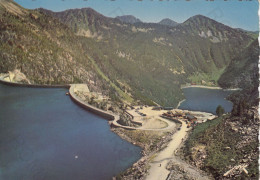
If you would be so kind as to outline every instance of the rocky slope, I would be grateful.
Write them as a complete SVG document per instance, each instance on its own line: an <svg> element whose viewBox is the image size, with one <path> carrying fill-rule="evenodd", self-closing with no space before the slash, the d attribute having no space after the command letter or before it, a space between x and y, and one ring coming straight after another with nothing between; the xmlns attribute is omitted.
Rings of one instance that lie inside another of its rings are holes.
<svg viewBox="0 0 260 180"><path fill-rule="evenodd" d="M11 82L20 83L31 84L30 80L28 80L24 74L19 71L21 70L15 69L14 71L10 71L7 73L0 73L0 79L3 80Z"/></svg>
<svg viewBox="0 0 260 180"><path fill-rule="evenodd" d="M199 125L195 128L187 142L184 150L186 159L192 164L203 170L212 174L215 179L259 179L258 167L258 156L259 158L258 141L259 116L257 107L252 107L248 109L245 109L241 115L234 115L234 114L208 122L202 125Z"/></svg>
<svg viewBox="0 0 260 180"><path fill-rule="evenodd" d="M10 1L1 1L0 7L1 21L0 25L1 31L0 30L1 48L0 55L1 59L0 64L0 71L5 72L15 69L19 69L27 75L33 82L38 83L44 82L45 83L55 83L74 82L77 74L77 76L85 76L82 74L88 74L87 69L78 69L75 61L83 61L85 57L80 57L76 54L82 54L81 49L72 39L75 37L71 31L65 25L54 19L48 17L36 11L28 11ZM67 39L62 38L66 36ZM84 77L83 79L79 81L84 81Z"/></svg>

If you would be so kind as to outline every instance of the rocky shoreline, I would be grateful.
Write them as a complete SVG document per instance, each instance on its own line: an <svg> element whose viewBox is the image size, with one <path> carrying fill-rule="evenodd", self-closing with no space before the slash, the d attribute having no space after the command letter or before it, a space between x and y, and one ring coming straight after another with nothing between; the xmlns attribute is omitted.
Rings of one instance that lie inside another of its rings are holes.
<svg viewBox="0 0 260 180"><path fill-rule="evenodd" d="M115 177L113 177L113 180L121 180L119 179L128 180L132 180L137 179L144 180L148 172L149 167L149 163L155 156L155 155L166 147L172 139L172 136L177 130L180 125L177 125L175 129L169 132L163 132L159 135L158 139L156 139L147 143L146 141L141 142L139 138L141 134L147 138L147 139L151 139L149 135L147 134L151 133L152 135L152 131L145 131L145 132L138 130L128 130L120 128L111 128L111 130L123 139L129 142L142 148L142 158L135 163L129 168L123 172L122 172ZM137 137L133 136L130 135L135 133L137 133ZM146 134L147 136L143 135Z"/></svg>
<svg viewBox="0 0 260 180"><path fill-rule="evenodd" d="M181 89L182 89L194 87L200 88L213 89L223 89L220 87L215 86L211 86L197 85L188 85L186 86L187 85L181 87Z"/></svg>

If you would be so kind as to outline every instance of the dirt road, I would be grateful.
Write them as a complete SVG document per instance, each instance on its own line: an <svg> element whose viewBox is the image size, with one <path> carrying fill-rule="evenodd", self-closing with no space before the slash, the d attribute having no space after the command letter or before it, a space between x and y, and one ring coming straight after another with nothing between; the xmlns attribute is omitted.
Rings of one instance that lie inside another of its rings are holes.
<svg viewBox="0 0 260 180"><path fill-rule="evenodd" d="M181 143L183 138L186 136L187 132L186 132L188 129L186 123L183 122L182 125L181 129L174 134L172 138L172 140L166 148L160 152L159 153L154 160L150 163L151 167L149 171L149 173L146 179L149 180L165 180L170 172L166 169L166 167L169 161L173 158L174 154L174 151L178 148Z"/></svg>
<svg viewBox="0 0 260 180"><path fill-rule="evenodd" d="M178 131L173 135L172 140L166 148L160 152L158 154L155 158L150 164L151 168L149 169L149 173L147 177L145 178L148 180L166 180L170 172L166 168L169 161L170 161L174 162L182 167L189 174L195 175L194 179L206 180L209 179L207 176L201 174L201 172L194 167L181 160L174 155L174 153L181 144L187 133L188 129L186 123L182 122L182 126L180 130Z"/></svg>

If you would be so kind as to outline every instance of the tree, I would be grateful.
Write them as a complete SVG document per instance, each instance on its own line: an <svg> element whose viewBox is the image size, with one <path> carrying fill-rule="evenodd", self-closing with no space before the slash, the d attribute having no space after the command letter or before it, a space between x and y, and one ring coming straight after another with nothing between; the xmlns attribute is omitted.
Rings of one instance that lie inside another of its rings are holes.
<svg viewBox="0 0 260 180"><path fill-rule="evenodd" d="M243 115L246 110L247 108L248 110L248 105L245 99L242 99L239 103L239 111L238 112L240 117L243 116Z"/></svg>
<svg viewBox="0 0 260 180"><path fill-rule="evenodd" d="M224 108L220 105L216 108L216 113L219 117L223 115L225 112Z"/></svg>
<svg viewBox="0 0 260 180"><path fill-rule="evenodd" d="M96 99L92 96L90 99L89 104L93 105L94 103L94 99Z"/></svg>
<svg viewBox="0 0 260 180"><path fill-rule="evenodd" d="M249 106L245 99L243 99L238 102L234 104L232 111L232 115L237 116L241 116L239 117L243 116L244 112L245 114L246 108L247 110Z"/></svg>

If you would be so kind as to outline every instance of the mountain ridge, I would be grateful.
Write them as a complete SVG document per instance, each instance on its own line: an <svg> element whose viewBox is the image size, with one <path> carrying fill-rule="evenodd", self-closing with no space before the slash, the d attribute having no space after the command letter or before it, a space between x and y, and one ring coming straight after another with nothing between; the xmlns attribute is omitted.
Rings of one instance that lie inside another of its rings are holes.
<svg viewBox="0 0 260 180"><path fill-rule="evenodd" d="M242 50L253 38L246 33L234 30L214 21L204 18L198 21L201 25L189 24L180 24L174 27L167 26L156 23L143 23L141 22L133 24L123 23L117 19L104 16L92 9L87 8L57 12L53 12L45 9L29 10L24 10L27 14L25 17L16 19L6 12L7 16L2 16L1 25L6 29L11 22L15 29L7 30L13 33L32 39L33 34L47 44L40 45L36 45L36 49L39 47L47 52L39 50L38 56L47 57L46 62L42 59L38 59L35 51L35 57L36 61L32 61L25 51L31 54L32 49L30 45L24 38L18 41L25 52L20 52L19 47L14 47L9 44L14 44L12 36L6 35L10 32L1 31L0 37L4 40L4 45L0 47L5 52L11 52L12 49L18 51L12 54L18 58L12 61L22 65L23 63L18 61L19 58L24 60L28 67L35 66L39 61L45 69L41 70L38 64L34 70L23 67L22 72L37 83L72 82L76 80L79 82L84 82L95 89L95 83L89 83L97 81L97 87L107 93L110 91L110 95L114 96L112 92L116 89L121 95L126 92L123 96L127 94L135 99L139 99L143 103L150 103L153 101L159 104L164 105L175 106L183 97L180 86L188 82L195 82L203 80L208 82L212 81L216 82L218 78L215 74L220 74L222 69L226 67L234 56L240 53ZM68 66L64 66L64 71L54 63L57 57L68 63ZM15 64L9 66L3 61L0 65L0 71L14 70ZM47 68L53 66L61 72L56 73L56 71L47 73ZM54 51L48 48L53 46L59 54L52 52ZM86 69L93 69L90 76L86 71ZM10 53L7 58L2 52L3 60L11 57ZM65 60L65 54L70 57L71 61ZM23 29L28 35L18 29ZM100 88L102 83L104 83L104 88ZM112 85L111 89L106 87ZM38 73L42 72L41 77ZM61 76L63 80L59 80ZM72 67L72 62L75 63Z"/></svg>

